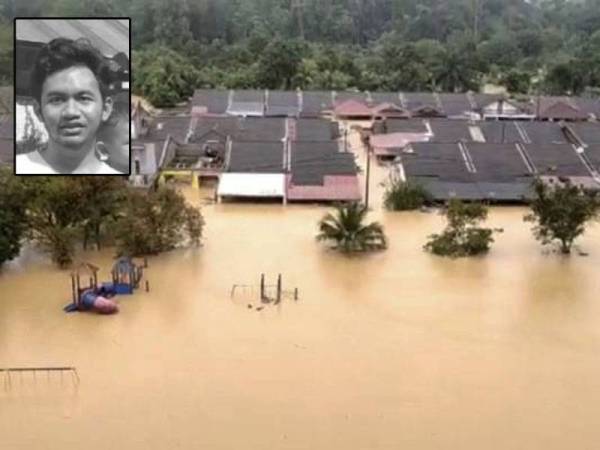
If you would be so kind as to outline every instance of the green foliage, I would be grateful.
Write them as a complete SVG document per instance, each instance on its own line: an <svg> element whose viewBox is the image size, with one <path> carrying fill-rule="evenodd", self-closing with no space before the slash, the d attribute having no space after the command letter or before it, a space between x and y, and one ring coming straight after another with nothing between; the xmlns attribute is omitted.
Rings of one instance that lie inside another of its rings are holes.
<svg viewBox="0 0 600 450"><path fill-rule="evenodd" d="M519 70L514 68L507 71L502 78L501 83L507 88L508 92L518 94L524 94L528 93L531 85L531 74L525 71Z"/></svg>
<svg viewBox="0 0 600 450"><path fill-rule="evenodd" d="M554 182L546 183L539 179L534 182L533 188L535 196L530 204L531 212L525 216L523 220L534 223L533 229L534 237L544 245L548 245L558 241L560 245L560 251L564 254L569 254L575 239L584 233L586 224L591 220L598 217L600 210L600 195L598 191L592 191L584 189L567 181L558 183Z"/></svg>
<svg viewBox="0 0 600 450"><path fill-rule="evenodd" d="M323 241L329 241L333 242L333 248L337 249L345 253L361 252L368 251L385 249L387 246L387 240L384 233L383 228L379 223L375 222L366 225L363 223L367 214L367 208L358 202L354 202L349 204L337 206L334 214L329 213L324 216L319 223L319 233L316 240Z"/></svg>
<svg viewBox="0 0 600 450"><path fill-rule="evenodd" d="M479 203L465 203L453 198L442 213L447 219L447 226L441 234L434 234L429 236L429 241L425 244L424 249L439 256L460 257L480 255L489 252L490 244L494 242L493 235L494 231L499 232L499 230L477 227L478 224L486 219L488 212L486 207Z"/></svg>
<svg viewBox="0 0 600 450"><path fill-rule="evenodd" d="M184 56L166 47L153 47L146 50L135 52L132 59L133 65L133 88L135 93L144 96L154 105L160 107L174 106L191 95L197 84L199 73Z"/></svg>
<svg viewBox="0 0 600 450"><path fill-rule="evenodd" d="M550 68L545 79L545 91L551 94L559 95L564 94L575 95L580 93L585 87L585 78L583 73L581 61L573 60L572 61L561 63L557 63Z"/></svg>
<svg viewBox="0 0 600 450"><path fill-rule="evenodd" d="M199 244L204 222L199 210L186 204L183 196L173 189L163 187L154 192L148 193L130 192L122 215L117 221L115 235L119 254L135 256L153 254L171 250L187 238L194 244Z"/></svg>
<svg viewBox="0 0 600 450"><path fill-rule="evenodd" d="M52 260L61 267L69 265L73 259L78 228L81 217L78 208L77 194L72 188L71 180L67 177L37 177L23 180L24 193L28 200L27 205L28 237L40 245L42 249L50 253Z"/></svg>
<svg viewBox="0 0 600 450"><path fill-rule="evenodd" d="M279 0L176 0L169 2L158 0L32 0L13 3L3 9L0 19L0 79L10 83L12 75L12 16L68 16L119 15L132 17L134 90L159 106L171 106L186 99L195 87L250 88L357 89L361 90L410 91L428 90L458 92L479 89L483 79L499 80L513 92L526 93L528 86L523 72L548 75L540 83L540 92L555 94L579 93L588 87L600 87L600 11L597 0L566 1L486 0L422 0L418 2L405 0L336 1L302 0L300 8L294 8L295 2Z"/></svg>
<svg viewBox="0 0 600 450"><path fill-rule="evenodd" d="M23 190L20 187L17 178L12 175L10 169L6 168L0 167L0 267L6 262L18 256L21 248L21 242L25 232L26 226L26 221Z"/></svg>
<svg viewBox="0 0 600 450"><path fill-rule="evenodd" d="M302 49L299 43L292 41L275 40L269 43L265 49L259 61L259 66L258 81L261 86L271 89L281 89L290 90L292 87L292 80L296 75L302 60Z"/></svg>
<svg viewBox="0 0 600 450"><path fill-rule="evenodd" d="M431 194L421 185L412 181L396 180L388 183L384 196L384 204L385 208L392 211L411 210L419 209L426 204L431 202L432 198Z"/></svg>
<svg viewBox="0 0 600 450"><path fill-rule="evenodd" d="M105 177L92 176L88 177L74 177L68 181L77 197L77 209L79 213L78 224L83 234L83 248L86 249L89 242L93 241L97 249L101 249L103 236L106 234L110 235L110 228L117 219L127 194L127 186L124 178L118 177Z"/></svg>

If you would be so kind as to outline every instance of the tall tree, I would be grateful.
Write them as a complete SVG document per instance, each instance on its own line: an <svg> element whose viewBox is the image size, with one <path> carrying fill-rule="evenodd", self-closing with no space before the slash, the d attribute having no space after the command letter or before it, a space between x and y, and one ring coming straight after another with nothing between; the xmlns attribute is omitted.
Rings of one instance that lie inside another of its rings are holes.
<svg viewBox="0 0 600 450"><path fill-rule="evenodd" d="M569 254L576 238L582 235L588 222L598 217L600 210L600 192L588 190L574 184L568 180L546 183L539 179L534 182L534 198L530 204L531 212L524 217L525 221L534 223L533 232L535 237L544 245L550 245L557 241L560 245L560 251L564 254Z"/></svg>
<svg viewBox="0 0 600 450"><path fill-rule="evenodd" d="M316 240L333 242L334 248L346 253L385 249L387 246L387 240L382 226L378 222L373 222L367 225L363 223L367 214L367 209L364 205L356 202L346 205L338 206L333 214L329 213L324 216L319 223L319 233Z"/></svg>
<svg viewBox="0 0 600 450"><path fill-rule="evenodd" d="M0 167L0 269L2 264L18 256L21 248L21 244L26 228L25 203L25 196L22 188L17 178L12 175L10 169Z"/></svg>

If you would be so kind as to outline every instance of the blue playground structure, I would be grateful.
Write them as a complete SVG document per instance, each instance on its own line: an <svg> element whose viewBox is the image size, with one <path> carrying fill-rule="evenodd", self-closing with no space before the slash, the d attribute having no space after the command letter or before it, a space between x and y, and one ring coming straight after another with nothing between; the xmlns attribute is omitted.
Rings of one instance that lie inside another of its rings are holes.
<svg viewBox="0 0 600 450"><path fill-rule="evenodd" d="M136 265L130 257L120 257L114 264L111 272L112 276L112 283L103 283L102 286L115 291L117 295L126 295L133 294L135 289L139 288L143 273L143 267Z"/></svg>
<svg viewBox="0 0 600 450"><path fill-rule="evenodd" d="M118 305L111 298L117 295L130 295L139 287L143 274L143 267L135 264L130 257L121 257L115 262L111 271L112 282L103 282L99 287L97 277L98 267L88 263L80 263L71 274L72 294L72 302L63 308L65 312L84 311L93 311L107 314L118 312ZM90 279L87 285L83 285L80 277L84 274ZM150 289L146 280L146 292ZM146 268L147 261L143 261Z"/></svg>

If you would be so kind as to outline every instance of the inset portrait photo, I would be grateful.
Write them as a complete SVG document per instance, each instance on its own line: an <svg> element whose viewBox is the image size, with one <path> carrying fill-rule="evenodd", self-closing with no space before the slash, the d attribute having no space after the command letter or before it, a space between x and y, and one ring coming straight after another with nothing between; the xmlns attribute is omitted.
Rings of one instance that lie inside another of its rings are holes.
<svg viewBox="0 0 600 450"><path fill-rule="evenodd" d="M15 18L15 175L130 175L130 18L103 19L61 19Z"/></svg>

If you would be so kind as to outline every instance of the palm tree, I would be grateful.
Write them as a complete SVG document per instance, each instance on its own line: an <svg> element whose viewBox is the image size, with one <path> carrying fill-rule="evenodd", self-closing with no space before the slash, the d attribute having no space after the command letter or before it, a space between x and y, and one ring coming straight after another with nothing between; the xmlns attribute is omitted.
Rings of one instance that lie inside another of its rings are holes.
<svg viewBox="0 0 600 450"><path fill-rule="evenodd" d="M347 205L340 205L336 206L335 214L328 213L319 221L319 233L316 240L334 241L333 248L338 249L344 252L356 252L385 249L387 246L387 240L384 234L383 228L379 223L375 222L365 226L363 223L367 213L367 209L364 205L357 202L354 202Z"/></svg>

